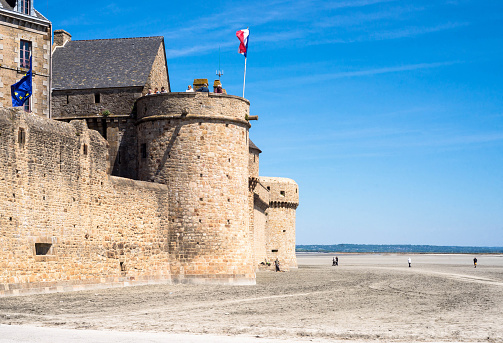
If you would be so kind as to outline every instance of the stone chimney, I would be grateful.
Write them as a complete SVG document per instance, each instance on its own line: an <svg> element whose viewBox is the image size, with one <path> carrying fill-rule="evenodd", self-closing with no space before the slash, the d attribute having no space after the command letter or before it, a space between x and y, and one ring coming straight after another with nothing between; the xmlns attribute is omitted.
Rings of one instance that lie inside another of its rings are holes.
<svg viewBox="0 0 503 343"><path fill-rule="evenodd" d="M71 35L67 32L64 30L55 30L54 33L54 41L53 48L59 47L63 47L68 41L71 41Z"/></svg>

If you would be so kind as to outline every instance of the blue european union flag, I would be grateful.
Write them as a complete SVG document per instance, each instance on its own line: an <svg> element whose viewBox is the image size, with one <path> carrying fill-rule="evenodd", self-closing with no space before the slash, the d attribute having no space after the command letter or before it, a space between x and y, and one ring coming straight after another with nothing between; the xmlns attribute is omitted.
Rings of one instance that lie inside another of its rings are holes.
<svg viewBox="0 0 503 343"><path fill-rule="evenodd" d="M11 86L12 106L15 107L19 106L23 106L25 102L32 94L32 59L30 55L30 66L29 70L21 80Z"/></svg>

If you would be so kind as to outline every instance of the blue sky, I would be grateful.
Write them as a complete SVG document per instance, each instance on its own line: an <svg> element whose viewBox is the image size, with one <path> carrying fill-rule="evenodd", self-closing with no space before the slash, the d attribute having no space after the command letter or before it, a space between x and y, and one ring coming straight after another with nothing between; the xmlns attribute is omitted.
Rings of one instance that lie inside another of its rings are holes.
<svg viewBox="0 0 503 343"><path fill-rule="evenodd" d="M172 91L183 91L194 78L214 79L220 58L223 85L230 94L241 95L244 59L237 53L238 41L234 31L250 26L250 36L245 97L251 101L251 115L259 115L259 122L252 122L251 138L261 149L261 175L291 177L299 184L301 198L297 213L297 244L331 244L344 243L503 246L503 2L467 0L407 1L379 0L300 1L167 1L144 3L133 1L88 1L36 0L35 7L52 21L54 29L65 29L71 33L74 40L164 35Z"/></svg>

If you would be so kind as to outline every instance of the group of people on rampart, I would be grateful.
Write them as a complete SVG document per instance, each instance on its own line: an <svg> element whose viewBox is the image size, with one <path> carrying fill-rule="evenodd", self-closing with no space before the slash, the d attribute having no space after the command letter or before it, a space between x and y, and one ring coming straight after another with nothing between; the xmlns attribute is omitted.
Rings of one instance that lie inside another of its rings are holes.
<svg viewBox="0 0 503 343"><path fill-rule="evenodd" d="M151 88L149 88L147 94L145 95L151 95L156 94L167 93L167 92L164 86L162 86L160 90L160 92L158 88L159 87L155 87L153 92Z"/></svg>

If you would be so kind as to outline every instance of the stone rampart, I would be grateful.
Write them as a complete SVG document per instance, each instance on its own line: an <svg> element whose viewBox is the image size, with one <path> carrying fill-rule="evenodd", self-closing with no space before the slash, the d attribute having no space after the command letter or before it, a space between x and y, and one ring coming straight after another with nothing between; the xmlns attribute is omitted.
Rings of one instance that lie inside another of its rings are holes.
<svg viewBox="0 0 503 343"><path fill-rule="evenodd" d="M288 268L297 267L295 252L295 226L296 210L299 200L298 185L292 180L287 178L271 177L259 177L259 182L265 186L269 191L269 207L266 211L267 218L266 237L266 244L267 258L270 260L279 259L282 266Z"/></svg>
<svg viewBox="0 0 503 343"><path fill-rule="evenodd" d="M195 282L210 281L241 283L255 283L255 273L252 256L252 239L249 226L248 160L249 156L248 133L249 124L246 119L249 112L249 102L243 98L227 95L197 93L172 93L151 95L140 98L137 103L138 126L139 179L167 184L169 194L169 222L170 226L169 251L172 258L172 276L182 279L196 278Z"/></svg>
<svg viewBox="0 0 503 343"><path fill-rule="evenodd" d="M95 131L89 130L83 121L64 123L27 114L19 110L0 110L0 242L3 252L0 256L0 295L118 286L156 282L170 282L170 264L167 249L169 232L167 223L168 197L166 186L108 176L108 143Z"/></svg>
<svg viewBox="0 0 503 343"><path fill-rule="evenodd" d="M254 240L254 257L256 267L260 262L265 262L267 258L266 243L266 234L267 220L266 211L269 206L270 193L262 183L258 182L253 191L253 214Z"/></svg>

